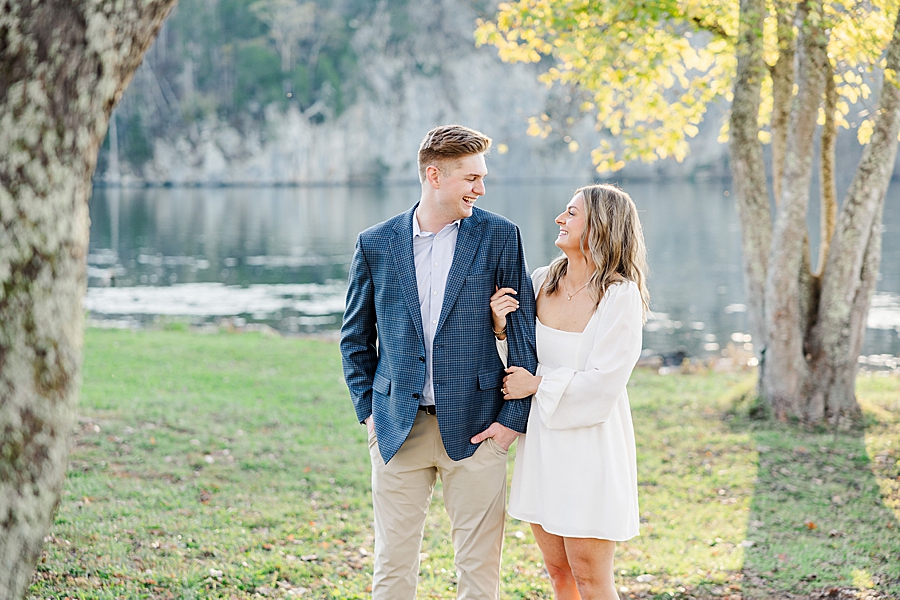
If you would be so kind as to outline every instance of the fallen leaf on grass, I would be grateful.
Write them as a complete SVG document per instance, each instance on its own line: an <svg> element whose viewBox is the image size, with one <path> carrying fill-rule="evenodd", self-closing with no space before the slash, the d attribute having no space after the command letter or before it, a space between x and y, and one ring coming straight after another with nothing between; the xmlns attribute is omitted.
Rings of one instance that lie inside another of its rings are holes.
<svg viewBox="0 0 900 600"><path fill-rule="evenodd" d="M817 524L810 520L808 520L804 522L804 524L808 530L813 530L817 529Z"/></svg>
<svg viewBox="0 0 900 600"><path fill-rule="evenodd" d="M312 555L302 555L300 558L302 561L311 562L318 560L318 555L314 554L310 554Z"/></svg>

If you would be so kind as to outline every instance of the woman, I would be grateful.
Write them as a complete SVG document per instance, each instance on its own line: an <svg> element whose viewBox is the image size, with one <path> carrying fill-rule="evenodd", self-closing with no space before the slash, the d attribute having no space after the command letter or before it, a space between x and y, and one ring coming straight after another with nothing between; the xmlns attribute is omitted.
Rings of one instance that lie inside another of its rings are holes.
<svg viewBox="0 0 900 600"><path fill-rule="evenodd" d="M593 185L578 190L556 222L560 228L556 244L564 254L532 275L537 305L536 337L539 366L535 377L521 367L506 368L503 390L506 401L534 395L526 434L519 441L508 512L515 518L530 522L558 600L617 599L613 571L614 544L639 534L635 445L626 385L641 350L641 333L649 297L645 286L646 252L635 204L625 192L611 185ZM498 339L498 350L506 364L505 316L518 308L514 289L502 288L491 298L494 332Z"/></svg>

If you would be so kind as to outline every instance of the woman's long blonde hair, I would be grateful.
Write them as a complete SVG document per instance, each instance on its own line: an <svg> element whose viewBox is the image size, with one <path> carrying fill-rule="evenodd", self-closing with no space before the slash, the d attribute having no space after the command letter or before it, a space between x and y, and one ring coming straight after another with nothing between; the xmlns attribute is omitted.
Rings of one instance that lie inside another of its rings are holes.
<svg viewBox="0 0 900 600"><path fill-rule="evenodd" d="M585 256L594 266L594 271L586 287L598 304L610 285L626 280L634 282L639 288L644 309L644 321L649 310L649 293L646 286L647 261L643 233L636 206L628 194L613 185L599 184L579 188L574 195L581 194L584 200L585 226L581 234L580 245ZM543 289L548 294L554 294L561 286L561 277L567 273L568 259L563 255L552 261Z"/></svg>

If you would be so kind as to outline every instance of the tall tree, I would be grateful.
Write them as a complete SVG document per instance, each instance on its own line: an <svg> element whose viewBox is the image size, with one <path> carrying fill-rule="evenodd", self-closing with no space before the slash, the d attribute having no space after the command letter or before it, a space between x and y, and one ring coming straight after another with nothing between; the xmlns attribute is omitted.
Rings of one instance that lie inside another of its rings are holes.
<svg viewBox="0 0 900 600"><path fill-rule="evenodd" d="M300 43L312 35L315 31L315 26L317 6L312 2L299 3L295 0L258 0L250 6L251 11L263 22L268 26L270 35L276 46L281 59L281 69L283 80L283 94L292 93L290 73L298 57Z"/></svg>
<svg viewBox="0 0 900 600"><path fill-rule="evenodd" d="M81 361L86 259L89 229L88 200L98 151L112 111L175 0L0 0L0 175L0 599L23 597L59 500L67 463L68 444L73 427Z"/></svg>
<svg viewBox="0 0 900 600"><path fill-rule="evenodd" d="M723 98L731 102L730 116L721 133L729 139L734 187L742 231L743 261L751 332L760 367L758 389L760 400L779 418L842 426L855 421L861 412L855 398L855 382L868 309L880 265L882 208L893 168L900 129L900 26L897 3L890 0L684 0L591 2L587 0L521 0L502 4L494 20L479 22L477 41L496 45L503 60L552 63L542 76L545 82L579 87L592 97L581 108L596 114L597 128L610 133L616 143L605 141L591 154L600 173L619 169L629 160L683 159L710 104ZM835 138L839 127L856 127L859 141L867 145L838 214L835 184ZM821 245L817 268L813 270L806 225L817 135L820 149ZM772 142L772 177L775 211L771 211L762 143ZM872 86L881 88L876 108L860 110L848 120L852 106L872 95ZM553 122L550 115L533 118L530 133L546 135Z"/></svg>

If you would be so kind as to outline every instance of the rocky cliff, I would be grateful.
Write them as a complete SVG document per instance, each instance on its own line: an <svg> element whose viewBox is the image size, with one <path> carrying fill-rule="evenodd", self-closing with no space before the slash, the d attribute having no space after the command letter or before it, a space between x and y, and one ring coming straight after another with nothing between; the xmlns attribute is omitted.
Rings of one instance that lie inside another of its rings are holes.
<svg viewBox="0 0 900 600"><path fill-rule="evenodd" d="M452 0L428 0L394 6L382 0L362 19L351 23L348 44L356 65L338 85L356 91L338 115L321 97L305 107L299 102L273 102L258 108L255 119L212 111L170 126L163 122L147 134L146 151L136 159L123 154L120 144L105 145L97 179L109 183L165 185L270 184L335 184L416 181L416 147L426 131L438 124L456 122L483 130L496 141L489 164L492 179L585 178L596 176L589 155L598 138L591 117L578 114L577 103L565 89L549 90L537 80L537 66L502 64L492 47L476 48L472 34L478 14L474 7ZM173 58L172 30L162 34L117 112L117 136L124 140L132 133L128 128L141 127L133 115L147 113L145 104L156 102L164 107L156 112L156 121L177 121L186 104L197 105L188 95L200 95L189 78L196 78L197 65L183 57ZM693 144L692 154L681 164L672 160L650 165L633 164L610 177L615 180L631 177L727 175L727 148L715 141L722 112L712 115ZM570 116L572 121L543 140L526 135L528 117L544 113ZM171 83L159 74L167 64ZM579 143L574 153L569 139Z"/></svg>
<svg viewBox="0 0 900 600"><path fill-rule="evenodd" d="M626 179L674 177L713 178L729 176L727 147L716 140L726 109L713 106L691 145L691 153L681 164L672 159L648 165L634 162L618 173L598 175L590 162L590 152L599 139L591 116L579 113L580 100L574 90L548 89L537 81L539 66L501 63L493 47L475 48L473 33L477 17L491 15L491 0L220 0L181 0L117 109L97 168L96 183L137 185L285 185L416 182L415 152L423 135L435 125L454 122L481 129L496 140L489 164L492 179ZM839 190L845 189L862 152L853 131L843 131L838 140ZM527 136L528 118L546 113L554 116L555 131L543 139Z"/></svg>

